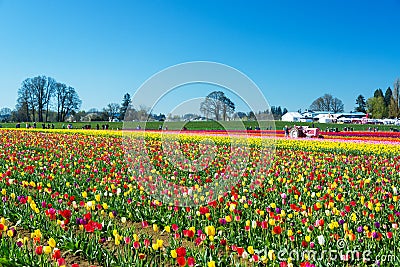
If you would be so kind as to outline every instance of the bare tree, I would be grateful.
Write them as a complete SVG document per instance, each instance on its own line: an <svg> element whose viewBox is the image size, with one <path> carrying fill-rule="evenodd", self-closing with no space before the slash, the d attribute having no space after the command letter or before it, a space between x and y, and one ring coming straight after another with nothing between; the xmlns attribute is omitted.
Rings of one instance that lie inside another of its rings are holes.
<svg viewBox="0 0 400 267"><path fill-rule="evenodd" d="M24 118L24 120L29 121L36 121L36 95L34 94L34 90L31 82L31 78L28 78L23 81L21 86L18 90L18 97L17 102L16 109L19 110L19 119ZM23 116L22 113L25 112Z"/></svg>
<svg viewBox="0 0 400 267"><path fill-rule="evenodd" d="M200 105L200 112L204 114L204 116L208 118L212 115L214 119L219 120L221 119L226 120L228 116L228 114L233 114L233 113L235 109L235 105L229 98L225 96L223 92L219 91L215 91L210 93Z"/></svg>
<svg viewBox="0 0 400 267"><path fill-rule="evenodd" d="M343 112L344 108L344 106L343 102L339 99L329 94L326 94L321 97L320 97L313 101L314 102L310 105L310 109L316 111L327 111L336 113L339 112Z"/></svg>
<svg viewBox="0 0 400 267"><path fill-rule="evenodd" d="M334 113L343 112L344 110L344 106L343 102L339 99L335 97L335 98L332 99L331 108L331 109Z"/></svg>
<svg viewBox="0 0 400 267"><path fill-rule="evenodd" d="M150 107L148 107L144 105L140 105L138 110L137 113L138 120L143 121L147 121L149 119L150 111Z"/></svg>
<svg viewBox="0 0 400 267"><path fill-rule="evenodd" d="M389 116L393 118L400 116L400 79L397 79L394 84L392 95L389 106Z"/></svg>
<svg viewBox="0 0 400 267"><path fill-rule="evenodd" d="M20 97L21 95L25 100L29 98L28 102L30 106L32 113L33 119L35 122L35 110L37 110L39 122L43 122L43 113L46 112L45 117L47 121L49 108L51 97L53 96L55 89L55 81L53 78L44 76L38 76L36 77L26 79L22 84Z"/></svg>
<svg viewBox="0 0 400 267"><path fill-rule="evenodd" d="M232 115L234 113L235 109L235 105L230 99L225 96L222 99L222 113L224 122L226 120L228 115Z"/></svg>
<svg viewBox="0 0 400 267"><path fill-rule="evenodd" d="M56 83L55 87L55 91L57 110L57 120L58 122L63 121L62 118L62 112L63 112L67 96L67 87L65 84L61 83Z"/></svg>
<svg viewBox="0 0 400 267"><path fill-rule="evenodd" d="M1 109L0 108L0 113L1 121L5 122L9 121L9 120L11 116L12 110L9 108L5 107Z"/></svg>
<svg viewBox="0 0 400 267"><path fill-rule="evenodd" d="M222 108L222 103L221 99L224 97L224 93L220 91L215 91L211 93L206 97L206 98L200 105L200 111L208 118L211 114L217 121L220 119L220 115Z"/></svg>
<svg viewBox="0 0 400 267"><path fill-rule="evenodd" d="M51 99L53 96L55 92L55 86L56 82L55 79L51 78L52 77L47 77L47 83L44 89L43 94L44 92L43 99L43 105L47 106L46 107L45 119L46 123L48 121L49 109Z"/></svg>
<svg viewBox="0 0 400 267"><path fill-rule="evenodd" d="M318 98L312 102L311 106L310 104L310 109L316 111L324 111L325 109L324 101L322 97L320 97Z"/></svg>
<svg viewBox="0 0 400 267"><path fill-rule="evenodd" d="M82 102L79 97L74 88L66 85L62 83L56 83L55 88L55 94L57 103L57 121L65 121L67 115L74 111L78 110Z"/></svg>
<svg viewBox="0 0 400 267"><path fill-rule="evenodd" d="M62 119L65 120L65 116L73 112L76 112L80 107L82 103L82 102L74 88L69 86L67 89L68 94L67 95L67 99L64 112Z"/></svg>
<svg viewBox="0 0 400 267"><path fill-rule="evenodd" d="M119 104L115 103L109 103L106 108L105 107L103 111L105 115L106 116L111 120L117 117L118 111L119 113L120 108Z"/></svg>

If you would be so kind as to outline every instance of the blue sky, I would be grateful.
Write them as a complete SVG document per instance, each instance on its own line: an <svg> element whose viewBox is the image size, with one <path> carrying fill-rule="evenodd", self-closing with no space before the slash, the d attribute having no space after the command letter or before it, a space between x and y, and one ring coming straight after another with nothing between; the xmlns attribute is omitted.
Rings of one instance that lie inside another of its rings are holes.
<svg viewBox="0 0 400 267"><path fill-rule="evenodd" d="M353 110L358 93L370 98L376 88L387 89L400 75L400 37L399 0L372 1L346 0L316 1L173 1L138 1L70 0L66 1L43 0L27 1L0 0L0 107L14 108L19 86L25 78L45 74L76 88L83 102L82 109L101 108L112 102L120 103L125 92L133 94L138 87L152 75L165 68L180 63L197 60L218 62L229 65L243 72L257 84L271 105L280 105L291 110L306 109L316 97L328 92L343 100L346 111ZM187 99L203 96L214 88L210 86L199 89L194 86L185 86L161 103L155 110L166 113ZM245 107L239 104L239 109Z"/></svg>

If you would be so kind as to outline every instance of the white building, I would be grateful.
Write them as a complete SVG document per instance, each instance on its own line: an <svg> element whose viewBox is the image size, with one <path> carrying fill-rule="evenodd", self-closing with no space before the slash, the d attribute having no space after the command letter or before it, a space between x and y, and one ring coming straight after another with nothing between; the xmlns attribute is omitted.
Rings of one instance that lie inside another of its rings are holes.
<svg viewBox="0 0 400 267"><path fill-rule="evenodd" d="M333 119L325 116L324 116L320 118L319 119L319 123L332 123L333 121Z"/></svg>
<svg viewBox="0 0 400 267"><path fill-rule="evenodd" d="M298 112L288 112L284 114L281 119L282 121L293 122L300 122L300 121L303 116Z"/></svg>

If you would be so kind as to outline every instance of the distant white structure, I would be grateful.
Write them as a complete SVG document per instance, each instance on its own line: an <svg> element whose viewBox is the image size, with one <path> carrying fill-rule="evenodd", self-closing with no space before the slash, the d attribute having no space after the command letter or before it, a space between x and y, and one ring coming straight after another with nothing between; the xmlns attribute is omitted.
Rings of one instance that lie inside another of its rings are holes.
<svg viewBox="0 0 400 267"><path fill-rule="evenodd" d="M317 111L307 110L301 114L303 115L301 116L308 118L313 118L313 120L316 116L327 115L331 114L331 112L323 111Z"/></svg>
<svg viewBox="0 0 400 267"><path fill-rule="evenodd" d="M351 112L345 113L347 112L336 113L325 111L317 111L307 110L301 114L298 112L289 112L283 115L281 120L289 122L308 122L331 123L371 123L375 124L377 123L394 124L396 125L400 124L400 120L396 119L391 120L387 119L384 121L380 121L369 119L368 118L365 113L361 112Z"/></svg>
<svg viewBox="0 0 400 267"><path fill-rule="evenodd" d="M300 122L300 121L303 116L298 112L288 112L284 114L281 119L282 121L293 122Z"/></svg>
<svg viewBox="0 0 400 267"><path fill-rule="evenodd" d="M324 116L320 118L319 119L319 123L332 123L333 121L333 119L329 117L325 116Z"/></svg>

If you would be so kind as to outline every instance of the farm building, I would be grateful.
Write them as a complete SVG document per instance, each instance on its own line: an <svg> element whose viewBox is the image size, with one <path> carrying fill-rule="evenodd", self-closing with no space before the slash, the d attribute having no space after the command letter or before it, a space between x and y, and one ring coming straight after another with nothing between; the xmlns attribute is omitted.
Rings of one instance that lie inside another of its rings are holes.
<svg viewBox="0 0 400 267"><path fill-rule="evenodd" d="M316 116L323 115L327 115L331 113L332 112L322 111L317 111L307 110L301 114L303 115L301 116L308 118L313 118L315 121Z"/></svg>
<svg viewBox="0 0 400 267"><path fill-rule="evenodd" d="M333 115L335 115L337 119L343 118L350 119L360 119L366 116L366 114L362 112L350 112L348 113L338 113Z"/></svg>
<svg viewBox="0 0 400 267"><path fill-rule="evenodd" d="M314 119L318 120L318 122L323 123L329 123L336 122L336 114L322 113L324 114L320 114L314 117Z"/></svg>
<svg viewBox="0 0 400 267"><path fill-rule="evenodd" d="M298 112L288 112L284 114L281 119L282 121L295 122L299 122L303 116Z"/></svg>

